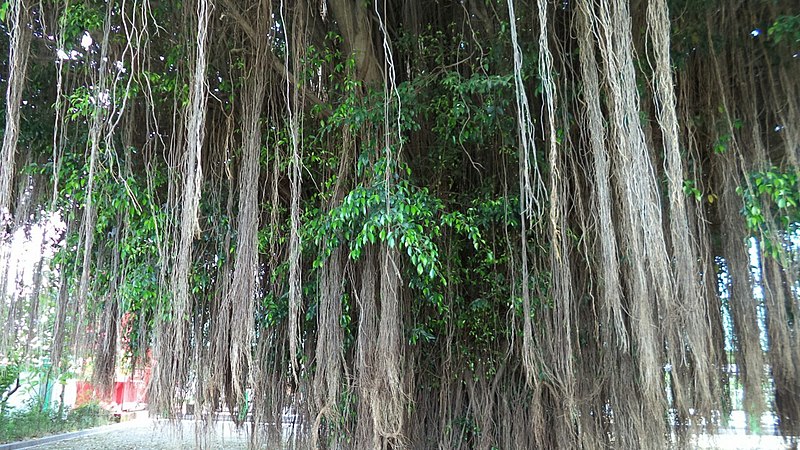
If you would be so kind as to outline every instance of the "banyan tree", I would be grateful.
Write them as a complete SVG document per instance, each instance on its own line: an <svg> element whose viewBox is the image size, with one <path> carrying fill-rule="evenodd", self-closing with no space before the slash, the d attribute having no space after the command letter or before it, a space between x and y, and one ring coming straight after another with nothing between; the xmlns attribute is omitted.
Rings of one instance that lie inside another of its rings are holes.
<svg viewBox="0 0 800 450"><path fill-rule="evenodd" d="M252 447L272 448L285 437L283 418L298 417L290 445L300 448L403 449L656 448L692 446L694 436L723 428L732 409L744 409L755 432L763 412L774 411L780 433L794 446L800 433L800 185L800 5L791 0L406 0L5 0L0 7L0 79L5 97L0 177L0 324L0 359L49 357L54 373L79 370L102 389L110 385L116 366L151 364L150 413L173 418L190 399L199 421L225 409L252 431ZM14 238L41 233L39 257L22 272Z"/></svg>

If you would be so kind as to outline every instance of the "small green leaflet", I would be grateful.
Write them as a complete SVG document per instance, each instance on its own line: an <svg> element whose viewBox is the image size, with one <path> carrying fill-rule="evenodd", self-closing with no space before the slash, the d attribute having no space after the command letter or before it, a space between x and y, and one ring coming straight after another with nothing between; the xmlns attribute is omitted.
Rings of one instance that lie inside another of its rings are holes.
<svg viewBox="0 0 800 450"><path fill-rule="evenodd" d="M8 0L7 0L0 4L0 21L5 21L8 10L10 6L10 4Z"/></svg>

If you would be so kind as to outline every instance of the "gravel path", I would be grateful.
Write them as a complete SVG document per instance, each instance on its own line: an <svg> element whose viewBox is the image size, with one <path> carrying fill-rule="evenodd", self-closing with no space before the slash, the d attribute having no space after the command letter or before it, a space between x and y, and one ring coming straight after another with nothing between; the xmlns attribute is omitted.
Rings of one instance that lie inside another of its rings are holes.
<svg viewBox="0 0 800 450"><path fill-rule="evenodd" d="M40 449L65 450L192 450L197 449L194 423L186 421L181 424L180 430L173 426L148 419L144 419L124 423L106 432L42 445L31 448ZM220 423L215 426L211 435L206 438L206 444L202 448L212 450L243 450L247 448L247 437L244 432L239 432L229 423Z"/></svg>

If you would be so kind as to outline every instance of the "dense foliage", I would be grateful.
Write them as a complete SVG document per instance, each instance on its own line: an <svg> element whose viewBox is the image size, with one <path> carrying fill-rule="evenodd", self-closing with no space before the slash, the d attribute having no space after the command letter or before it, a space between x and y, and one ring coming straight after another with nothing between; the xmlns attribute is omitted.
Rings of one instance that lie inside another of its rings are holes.
<svg viewBox="0 0 800 450"><path fill-rule="evenodd" d="M294 445L330 448L652 448L690 444L693 431L712 432L727 419L733 396L757 430L762 411L775 411L782 434L794 442L800 433L799 229L798 152L800 148L800 12L793 1L575 1L483 0L449 1L245 0L31 2L5 0L0 7L0 81L7 95L0 177L0 296L0 359L50 357L58 371L89 373L97 386L108 389L117 369L152 363L151 412L172 417L186 397L197 403L198 418L227 407L238 420L255 420L254 447L283 439L279 419L290 409L306 422ZM41 230L41 254L26 276L12 270L17 230Z"/></svg>

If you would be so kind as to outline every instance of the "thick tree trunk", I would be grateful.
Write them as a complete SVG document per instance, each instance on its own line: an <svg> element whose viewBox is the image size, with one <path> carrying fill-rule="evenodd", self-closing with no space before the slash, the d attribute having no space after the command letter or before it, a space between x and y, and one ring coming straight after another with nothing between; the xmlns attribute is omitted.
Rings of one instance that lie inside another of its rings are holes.
<svg viewBox="0 0 800 450"><path fill-rule="evenodd" d="M363 81L367 85L375 83L382 78L382 72L375 44L373 31L374 27L371 18L372 12L367 5L372 2L366 2L359 0L331 0L329 4L332 15L338 26L343 38L346 54L354 56L356 63L357 78Z"/></svg>

